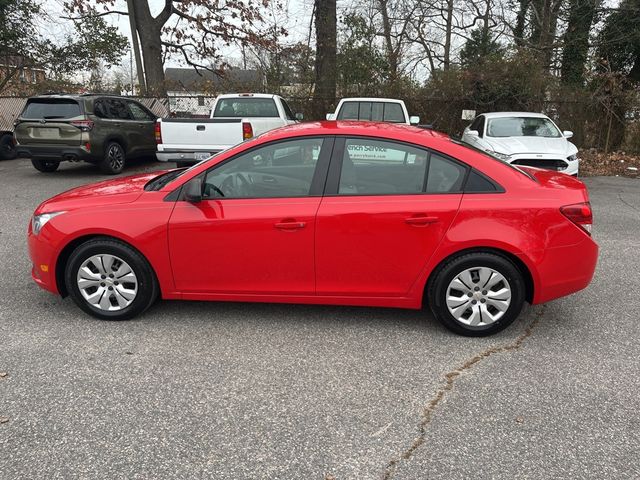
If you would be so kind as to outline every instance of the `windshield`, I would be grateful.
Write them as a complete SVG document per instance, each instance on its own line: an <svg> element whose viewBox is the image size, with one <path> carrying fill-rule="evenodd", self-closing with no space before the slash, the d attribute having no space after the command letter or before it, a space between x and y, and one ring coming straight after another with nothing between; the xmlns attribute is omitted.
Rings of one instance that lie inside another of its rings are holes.
<svg viewBox="0 0 640 480"><path fill-rule="evenodd" d="M548 118L540 117L505 117L499 118L489 119L486 135L490 137L539 137L556 138L561 137L561 133L553 123Z"/></svg>
<svg viewBox="0 0 640 480"><path fill-rule="evenodd" d="M169 183L177 178L186 172L188 168L183 168L181 169L173 170L157 176L151 180L145 185L144 190L149 191L156 191L160 190Z"/></svg>

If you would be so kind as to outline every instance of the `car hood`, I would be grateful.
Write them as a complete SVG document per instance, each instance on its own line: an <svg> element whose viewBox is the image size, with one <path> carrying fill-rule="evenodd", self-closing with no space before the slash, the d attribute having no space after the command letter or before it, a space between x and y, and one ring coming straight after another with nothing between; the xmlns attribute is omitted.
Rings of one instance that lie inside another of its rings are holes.
<svg viewBox="0 0 640 480"><path fill-rule="evenodd" d="M90 207L128 203L135 201L144 192L144 187L150 180L163 173L163 171L156 171L80 186L59 194L43 202L36 210L36 214Z"/></svg>
<svg viewBox="0 0 640 480"><path fill-rule="evenodd" d="M486 141L494 151L507 154L533 153L544 154L553 154L565 157L577 153L577 148L563 137L554 138L544 137L485 137Z"/></svg>

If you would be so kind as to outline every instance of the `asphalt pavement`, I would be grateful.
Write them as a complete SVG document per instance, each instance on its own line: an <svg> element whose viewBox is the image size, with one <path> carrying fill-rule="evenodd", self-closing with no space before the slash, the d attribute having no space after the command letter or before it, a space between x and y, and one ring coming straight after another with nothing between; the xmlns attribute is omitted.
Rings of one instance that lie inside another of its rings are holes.
<svg viewBox="0 0 640 480"><path fill-rule="evenodd" d="M526 307L518 321L504 332L489 338L473 339L454 336L424 312L391 309L226 303L160 302L133 322L103 322L87 316L72 303L44 292L31 281L25 235L30 216L39 202L65 189L105 178L88 164L63 164L56 174L38 173L26 160L0 161L0 479L391 479L640 478L640 180L606 177L586 179L595 213L594 235L602 250L593 284L587 290L542 306ZM163 168L164 164L140 163L126 172Z"/></svg>

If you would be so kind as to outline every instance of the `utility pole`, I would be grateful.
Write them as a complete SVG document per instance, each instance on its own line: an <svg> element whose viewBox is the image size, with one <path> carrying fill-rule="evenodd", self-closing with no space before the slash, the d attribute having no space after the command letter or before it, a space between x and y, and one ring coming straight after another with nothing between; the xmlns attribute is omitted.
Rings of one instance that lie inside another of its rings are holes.
<svg viewBox="0 0 640 480"><path fill-rule="evenodd" d="M128 9L131 32L133 50L135 57L139 88L139 95L146 95L146 85L140 50L134 4L134 0L127 0ZM133 84L132 86L132 92L133 90Z"/></svg>

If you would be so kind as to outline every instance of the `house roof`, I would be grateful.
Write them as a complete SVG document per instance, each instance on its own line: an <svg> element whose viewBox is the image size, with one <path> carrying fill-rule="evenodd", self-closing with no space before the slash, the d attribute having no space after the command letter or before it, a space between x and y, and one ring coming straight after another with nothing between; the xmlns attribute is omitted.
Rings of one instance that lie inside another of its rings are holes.
<svg viewBox="0 0 640 480"><path fill-rule="evenodd" d="M261 77L258 71L254 70L233 69L223 70L216 72L200 69L197 71L193 68L165 68L165 79L170 86L176 87L180 90L193 91L201 90L205 86L220 86L226 83L241 84L252 84L261 82Z"/></svg>

